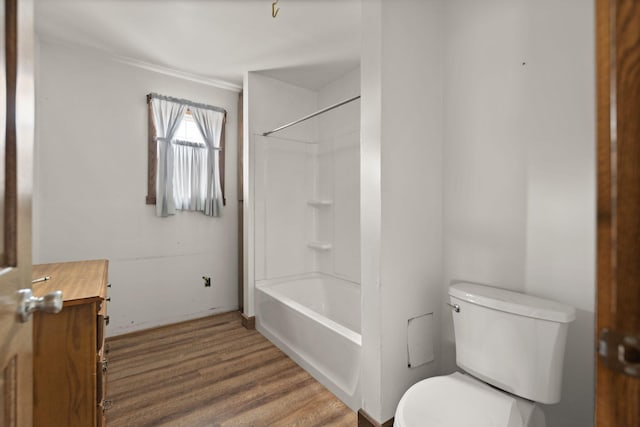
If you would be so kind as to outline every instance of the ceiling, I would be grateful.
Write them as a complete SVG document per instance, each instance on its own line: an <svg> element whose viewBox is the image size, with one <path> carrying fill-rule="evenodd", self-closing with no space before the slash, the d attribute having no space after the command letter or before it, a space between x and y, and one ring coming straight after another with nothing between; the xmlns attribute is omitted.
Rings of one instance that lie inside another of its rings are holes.
<svg viewBox="0 0 640 427"><path fill-rule="evenodd" d="M244 71L261 71L270 76L307 88L316 90L358 66L360 54L360 22L361 0L279 0L276 6L280 8L276 19L271 16L272 0L36 0L35 11L36 30L41 39L93 48L115 56L241 86Z"/></svg>

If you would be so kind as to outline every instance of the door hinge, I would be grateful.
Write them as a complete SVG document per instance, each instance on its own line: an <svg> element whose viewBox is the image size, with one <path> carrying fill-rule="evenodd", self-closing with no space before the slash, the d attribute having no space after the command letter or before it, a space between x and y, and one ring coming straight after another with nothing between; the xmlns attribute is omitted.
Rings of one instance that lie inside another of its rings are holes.
<svg viewBox="0 0 640 427"><path fill-rule="evenodd" d="M606 367L616 372L622 373L631 377L640 378L640 337L621 333L607 329L603 329L600 333L599 340L599 347L598 351L600 359Z"/></svg>

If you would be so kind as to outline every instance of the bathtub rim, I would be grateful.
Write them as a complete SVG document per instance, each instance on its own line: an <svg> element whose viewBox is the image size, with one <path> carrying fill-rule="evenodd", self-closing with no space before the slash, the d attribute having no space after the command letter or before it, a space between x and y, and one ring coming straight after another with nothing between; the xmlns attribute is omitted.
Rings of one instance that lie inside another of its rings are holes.
<svg viewBox="0 0 640 427"><path fill-rule="evenodd" d="M362 338L361 333L356 332L321 314L288 297L282 293L272 288L279 284L300 280L311 279L316 279L325 277L343 282L347 285L360 288L360 284L324 273L315 272L292 276L256 281L255 288L260 291L281 302L290 308L310 318L328 328L334 331L346 339L361 347L362 345Z"/></svg>
<svg viewBox="0 0 640 427"><path fill-rule="evenodd" d="M361 284L358 282L341 276L318 271L304 273L284 276L280 276L275 278L265 279L259 279L255 281L255 285L268 286L273 285L285 282L304 279L309 279L326 277L348 283L350 285L360 287Z"/></svg>

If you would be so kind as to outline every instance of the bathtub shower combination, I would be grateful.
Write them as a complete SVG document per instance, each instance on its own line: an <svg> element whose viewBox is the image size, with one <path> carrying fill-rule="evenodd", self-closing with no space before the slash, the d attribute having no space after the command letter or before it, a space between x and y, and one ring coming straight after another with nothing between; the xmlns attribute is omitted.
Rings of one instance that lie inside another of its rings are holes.
<svg viewBox="0 0 640 427"><path fill-rule="evenodd" d="M273 136L253 135L255 276L254 301L257 329L355 411L361 406L359 381L361 353L360 314L360 299L359 154L359 102L355 101L320 115L314 119Z"/></svg>

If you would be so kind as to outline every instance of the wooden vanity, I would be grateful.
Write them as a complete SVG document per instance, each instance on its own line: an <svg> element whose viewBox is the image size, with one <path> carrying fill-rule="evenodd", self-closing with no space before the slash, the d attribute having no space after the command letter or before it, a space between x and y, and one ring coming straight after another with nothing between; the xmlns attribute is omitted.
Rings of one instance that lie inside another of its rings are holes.
<svg viewBox="0 0 640 427"><path fill-rule="evenodd" d="M108 260L97 260L33 265L32 279L51 278L33 284L33 294L38 297L57 290L63 291L63 310L57 314L34 312L33 336L34 426L105 426L104 412L111 404L106 398L106 381L107 365L104 328L108 321L107 310Z"/></svg>

